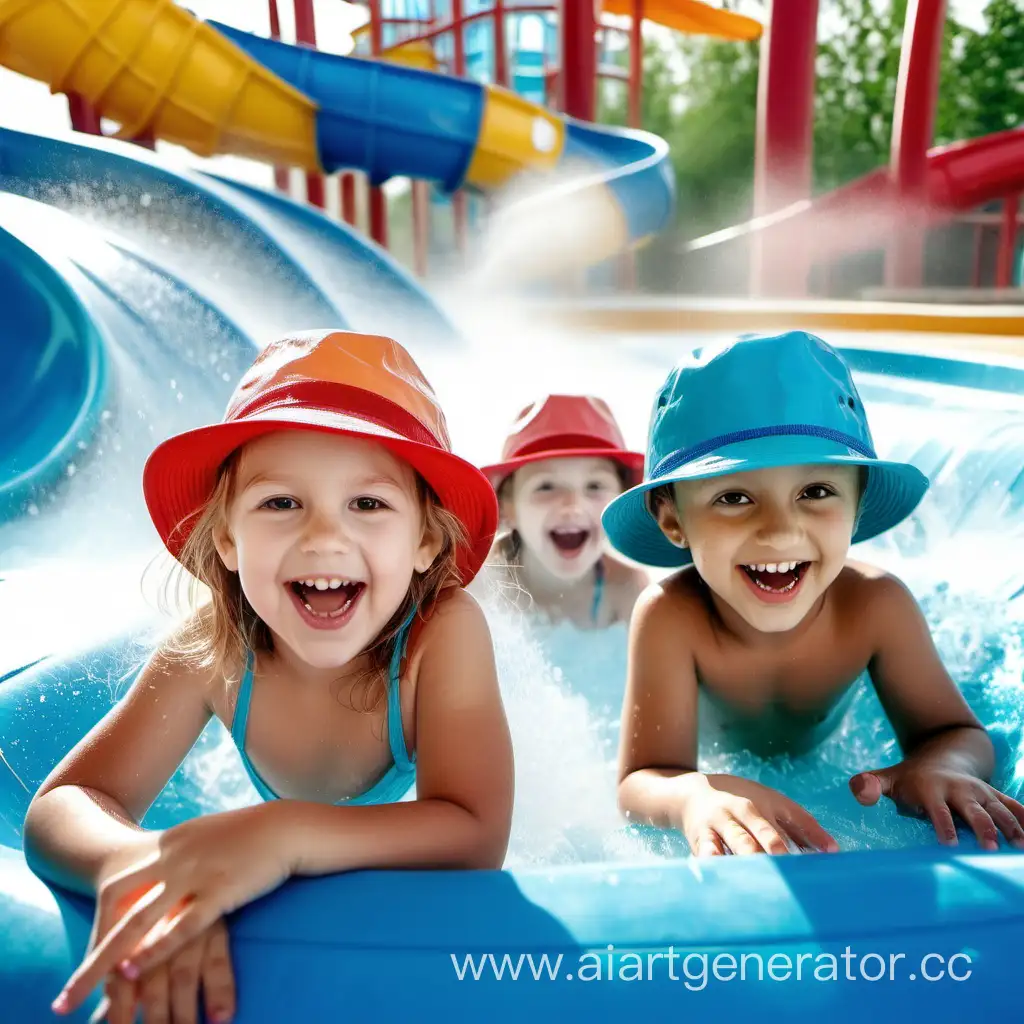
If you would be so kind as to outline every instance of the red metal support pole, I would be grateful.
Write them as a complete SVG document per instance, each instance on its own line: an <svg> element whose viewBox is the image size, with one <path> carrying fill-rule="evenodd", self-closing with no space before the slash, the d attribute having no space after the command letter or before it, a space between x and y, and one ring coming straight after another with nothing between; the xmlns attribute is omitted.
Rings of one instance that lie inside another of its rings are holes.
<svg viewBox="0 0 1024 1024"><path fill-rule="evenodd" d="M633 0L632 4L629 43L629 123L631 127L642 128L643 72L644 50L642 29L644 16L644 0Z"/></svg>
<svg viewBox="0 0 1024 1024"><path fill-rule="evenodd" d="M351 172L343 172L340 176L339 186L340 190L340 207L342 218L347 224L354 225L357 219L356 188L356 182L355 175Z"/></svg>
<svg viewBox="0 0 1024 1024"><path fill-rule="evenodd" d="M507 87L509 83L506 40L506 17L504 9L504 0L494 0L493 16L494 34L493 44L494 58L494 80L496 84Z"/></svg>
<svg viewBox="0 0 1024 1024"><path fill-rule="evenodd" d="M584 121L593 121L595 117L597 66L596 32L598 27L594 3L590 0L562 0L561 13L561 67L560 72L562 109L565 114Z"/></svg>
<svg viewBox="0 0 1024 1024"><path fill-rule="evenodd" d="M813 127L818 0L772 0L766 28L762 38L759 76L754 185L754 217L763 216L811 195ZM808 269L806 257L796 242L784 253L769 250L763 233L754 234L752 287L755 293L798 295L806 293Z"/></svg>
<svg viewBox="0 0 1024 1024"><path fill-rule="evenodd" d="M74 93L69 93L67 98L70 118L73 130L89 134L101 135L101 125L100 118L96 111L81 95Z"/></svg>
<svg viewBox="0 0 1024 1024"><path fill-rule="evenodd" d="M316 36L314 6L313 0L294 0L296 39L298 43L316 47ZM307 200L310 204L321 208L325 207L325 194L324 179L321 174L313 172L307 172L306 176L307 194Z"/></svg>
<svg viewBox="0 0 1024 1024"><path fill-rule="evenodd" d="M388 244L388 216L386 196L382 187L371 187L369 194L369 210L370 232L371 238L385 249Z"/></svg>
<svg viewBox="0 0 1024 1024"><path fill-rule="evenodd" d="M412 186L413 251L414 273L421 278L425 278L428 272L430 203L428 184L423 181L413 181Z"/></svg>
<svg viewBox="0 0 1024 1024"><path fill-rule="evenodd" d="M996 270L996 286L1000 288L1008 288L1013 286L1014 255L1016 250L1017 220L1019 201L1019 193L1011 193L1004 198Z"/></svg>
<svg viewBox="0 0 1024 1024"><path fill-rule="evenodd" d="M369 188L369 225L371 238L385 249L388 243L388 214L386 197L381 187L372 185ZM383 48L383 31L380 0L367 0L370 18L370 32L371 52L374 57L379 56Z"/></svg>
<svg viewBox="0 0 1024 1024"><path fill-rule="evenodd" d="M457 77L464 77L466 72L465 65L465 46L463 21L464 17L462 0L451 0L451 24L453 40L453 74Z"/></svg>
<svg viewBox="0 0 1024 1024"><path fill-rule="evenodd" d="M895 100L890 162L890 172L901 208L901 223L886 259L886 285L890 287L918 287L922 284L924 230L920 213L926 199L927 153L933 139L943 35L946 12L946 0L910 0L907 10Z"/></svg>
<svg viewBox="0 0 1024 1024"><path fill-rule="evenodd" d="M451 0L451 22L453 38L453 74L457 77L464 77L466 73L465 58L464 19L463 0ZM454 235L457 249L461 252L465 251L468 239L468 209L466 195L460 191L453 196L451 205L454 224Z"/></svg>
<svg viewBox="0 0 1024 1024"><path fill-rule="evenodd" d="M269 8L270 37L275 40L281 40L281 33L279 11L277 0L268 0ZM281 166L274 166L274 179L276 188L287 195L290 190L290 182L288 168Z"/></svg>

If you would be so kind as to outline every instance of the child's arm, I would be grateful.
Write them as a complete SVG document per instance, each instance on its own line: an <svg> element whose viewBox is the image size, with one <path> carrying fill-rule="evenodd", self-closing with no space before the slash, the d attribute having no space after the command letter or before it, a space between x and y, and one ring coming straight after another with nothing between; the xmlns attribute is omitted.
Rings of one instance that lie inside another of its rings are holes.
<svg viewBox="0 0 1024 1024"><path fill-rule="evenodd" d="M514 782L511 739L499 691L492 643L484 615L473 598L460 590L441 602L423 633L423 648L416 689L417 800L398 804L348 808L292 802L281 811L291 824L295 875L314 875L372 867L499 869L503 863L510 833Z"/></svg>
<svg viewBox="0 0 1024 1024"><path fill-rule="evenodd" d="M709 775L697 771L697 672L684 610L662 584L655 584L644 593L635 606L630 632L629 662L622 720L619 765L619 809L632 820L682 831L695 855L734 853L787 853L786 835L800 846L833 851L839 846L803 808L767 787L729 775Z"/></svg>
<svg viewBox="0 0 1024 1024"><path fill-rule="evenodd" d="M1024 846L1024 806L998 792L986 783L994 767L992 742L943 666L925 619L910 591L895 577L885 576L866 582L872 589L869 606L876 647L869 669L875 689L901 744L905 759L895 766L854 776L849 784L860 803L872 805L884 794L902 806L929 817L942 843L957 843L953 811L972 827L982 847L996 849L999 830L1017 846Z"/></svg>
<svg viewBox="0 0 1024 1024"><path fill-rule="evenodd" d="M195 742L211 716L206 699L207 676L157 651L141 672L126 696L70 751L45 780L31 802L25 822L25 851L33 870L62 886L91 895L98 887L110 861L147 847L152 837L137 824Z"/></svg>
<svg viewBox="0 0 1024 1024"><path fill-rule="evenodd" d="M121 874L110 898L159 883L163 889L155 900L137 903L78 968L65 987L68 1008L73 1009L113 967L129 956L133 970L145 974L225 913L273 889L290 874L315 875L367 868L500 868L510 832L513 785L511 741L500 696L490 636L480 607L461 590L440 605L424 631L416 695L417 800L379 806L336 806L284 799L186 822L164 833L158 855ZM153 939L146 933L187 901L187 908Z"/></svg>
<svg viewBox="0 0 1024 1024"><path fill-rule="evenodd" d="M147 885L140 885L121 902L104 897L117 874L158 853L165 833L141 829L138 823L211 718L206 698L210 672L195 670L158 650L150 659L127 694L54 769L33 798L25 823L25 852L34 870L60 885L85 894L99 894L90 947L104 940L133 901L146 898ZM170 966L170 971L143 976L135 983L114 975L107 976L107 997L110 1019L134 1020L136 1003L142 1004L147 1019L166 1016L170 1005L196 1012L200 978L208 1014L233 1012L234 982L223 923L216 919Z"/></svg>

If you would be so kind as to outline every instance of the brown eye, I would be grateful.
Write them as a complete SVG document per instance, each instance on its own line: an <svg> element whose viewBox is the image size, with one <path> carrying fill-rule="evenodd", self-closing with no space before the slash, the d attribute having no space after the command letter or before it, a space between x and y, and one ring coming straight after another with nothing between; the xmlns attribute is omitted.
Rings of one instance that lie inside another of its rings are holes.
<svg viewBox="0 0 1024 1024"><path fill-rule="evenodd" d="M738 506L749 502L750 500L746 495L739 492L729 492L720 496L717 501L723 505Z"/></svg>
<svg viewBox="0 0 1024 1024"><path fill-rule="evenodd" d="M287 511L296 509L299 507L294 498L278 496L265 500L260 507L276 511Z"/></svg>
<svg viewBox="0 0 1024 1024"><path fill-rule="evenodd" d="M356 510L366 512L374 511L386 508L385 503L376 498L368 497L358 497L353 503Z"/></svg>
<svg viewBox="0 0 1024 1024"><path fill-rule="evenodd" d="M803 492L805 496L813 500L821 500L828 497L833 496L835 492L830 488L825 485L815 484L807 487Z"/></svg>

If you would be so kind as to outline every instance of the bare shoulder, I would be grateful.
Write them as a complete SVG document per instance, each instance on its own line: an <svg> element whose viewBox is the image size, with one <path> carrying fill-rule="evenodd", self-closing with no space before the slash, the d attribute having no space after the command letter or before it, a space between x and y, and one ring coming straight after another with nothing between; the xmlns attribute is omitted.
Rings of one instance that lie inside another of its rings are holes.
<svg viewBox="0 0 1024 1024"><path fill-rule="evenodd" d="M424 636L432 629L442 628L447 629L473 621L486 625L481 605L476 598L465 589L453 587L438 600L424 627Z"/></svg>
<svg viewBox="0 0 1024 1024"><path fill-rule="evenodd" d="M137 686L172 689L175 696L182 696L187 692L194 699L200 699L211 714L219 714L224 711L224 673L217 666L203 663L200 658L189 653L188 648L197 631L209 629L212 610L208 605L197 611L185 622L169 633L154 651L139 676Z"/></svg>
<svg viewBox="0 0 1024 1024"><path fill-rule="evenodd" d="M890 607L913 599L908 587L901 579L885 569L865 562L848 561L833 584L844 599L859 601L870 601L872 606L880 602Z"/></svg>
<svg viewBox="0 0 1024 1024"><path fill-rule="evenodd" d="M650 583L650 577L644 569L630 565L610 555L606 555L603 560L605 578L616 619L628 621L636 601Z"/></svg>
<svg viewBox="0 0 1024 1024"><path fill-rule="evenodd" d="M453 589L440 599L422 626L420 646L425 656L433 657L438 654L446 656L469 656L478 651L481 643L490 648L490 632L484 613L478 600L463 588Z"/></svg>
<svg viewBox="0 0 1024 1024"><path fill-rule="evenodd" d="M698 573L691 567L687 567L665 578L648 584L637 599L634 612L634 622L645 629L666 630L677 630L681 627L690 628L708 623L707 607Z"/></svg>
<svg viewBox="0 0 1024 1024"><path fill-rule="evenodd" d="M860 619L871 623L885 634L901 628L910 620L920 618L921 613L916 600L908 587L899 577L879 567L867 563L850 561L846 564L833 585L841 614L854 614Z"/></svg>

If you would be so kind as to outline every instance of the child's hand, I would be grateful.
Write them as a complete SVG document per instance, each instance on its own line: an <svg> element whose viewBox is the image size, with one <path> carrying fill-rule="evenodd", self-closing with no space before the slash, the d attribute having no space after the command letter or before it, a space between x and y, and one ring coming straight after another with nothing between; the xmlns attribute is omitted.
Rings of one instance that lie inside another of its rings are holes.
<svg viewBox="0 0 1024 1024"><path fill-rule="evenodd" d="M206 1018L213 1024L230 1021L235 1011L235 993L234 978L229 954L227 930L223 919L218 919L207 929L184 946L167 961L161 964L136 981L129 980L118 970L109 975L105 987L105 997L89 1024L105 1021L109 1024L135 1024L137 1007L141 1006L143 1024L160 1024L173 1020L175 1024L196 1024L198 1018L199 988L201 983Z"/></svg>
<svg viewBox="0 0 1024 1024"><path fill-rule="evenodd" d="M953 811L972 828L982 849L998 850L998 835L1001 830L1008 841L1018 848L1024 848L1024 806L974 776L932 763L916 763L911 759L894 766L853 776L848 784L861 805L872 806L884 795L895 802L902 813L929 817L941 844L956 845L958 841L953 816Z"/></svg>
<svg viewBox="0 0 1024 1024"><path fill-rule="evenodd" d="M58 1013L68 1013L77 1008L96 985L117 967L130 980L146 975L208 929L219 918L279 886L292 874L292 854L273 813L276 802L189 820L162 833L154 833L150 853L102 882L97 900L97 943L68 981L52 1007Z"/></svg>
<svg viewBox="0 0 1024 1024"><path fill-rule="evenodd" d="M801 849L826 852L838 852L838 844L807 811L780 793L760 784L729 775L703 775L691 783L683 811L682 830L695 856L722 855L729 851L735 854L761 853L782 854L789 852L788 838Z"/></svg>

